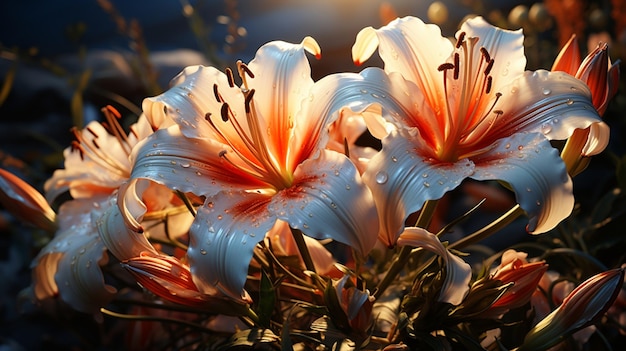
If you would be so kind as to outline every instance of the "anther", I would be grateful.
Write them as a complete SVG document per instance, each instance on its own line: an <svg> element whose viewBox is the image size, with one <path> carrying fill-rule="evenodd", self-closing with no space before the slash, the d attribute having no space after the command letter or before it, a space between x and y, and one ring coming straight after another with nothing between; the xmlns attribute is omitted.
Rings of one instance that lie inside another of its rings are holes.
<svg viewBox="0 0 626 351"><path fill-rule="evenodd" d="M89 127L86 127L86 130L96 138L100 137Z"/></svg>
<svg viewBox="0 0 626 351"><path fill-rule="evenodd" d="M92 142L94 146L98 149L100 149L99 144L98 144L96 139L93 139Z"/></svg>
<svg viewBox="0 0 626 351"><path fill-rule="evenodd" d="M487 77L485 93L488 94L490 93L492 85L492 77L490 76Z"/></svg>
<svg viewBox="0 0 626 351"><path fill-rule="evenodd" d="M488 64L485 69L484 72L485 75L489 75L490 72L493 67L494 63L494 59L490 59L488 62Z"/></svg>
<svg viewBox="0 0 626 351"><path fill-rule="evenodd" d="M221 150L218 154L219 157L225 157L225 156L227 152L227 150Z"/></svg>
<svg viewBox="0 0 626 351"><path fill-rule="evenodd" d="M222 101L221 97L219 93L217 84L214 84L213 86L213 90L215 98L217 101L218 102L222 102Z"/></svg>
<svg viewBox="0 0 626 351"><path fill-rule="evenodd" d="M206 119L204 120L210 121L212 114L211 112L207 112L204 117Z"/></svg>
<svg viewBox="0 0 626 351"><path fill-rule="evenodd" d="M229 86L232 88L235 86L233 73L231 69L227 67L225 71L228 79Z"/></svg>
<svg viewBox="0 0 626 351"><path fill-rule="evenodd" d="M451 69L454 69L455 66L451 63L444 63L438 66L438 71L443 71Z"/></svg>
<svg viewBox="0 0 626 351"><path fill-rule="evenodd" d="M455 46L457 49L461 46L463 41L464 41L466 34L465 32L462 32L460 33Z"/></svg>
<svg viewBox="0 0 626 351"><path fill-rule="evenodd" d="M242 62L239 66L250 78L254 78L254 76L253 72L249 69L247 65L243 63Z"/></svg>
<svg viewBox="0 0 626 351"><path fill-rule="evenodd" d="M458 79L459 75L460 57L459 53L455 53L454 58L454 71L453 76L455 80Z"/></svg>
<svg viewBox="0 0 626 351"><path fill-rule="evenodd" d="M229 119L229 107L227 103L223 103L222 107L221 108L221 117L224 122L227 122Z"/></svg>
<svg viewBox="0 0 626 351"><path fill-rule="evenodd" d="M494 113L499 116L500 114L501 116L504 112L501 110L493 110L493 114Z"/></svg>
<svg viewBox="0 0 626 351"><path fill-rule="evenodd" d="M251 110L250 105L252 101L255 91L256 90L252 89L246 94L245 99L245 111L246 113L250 113Z"/></svg>
<svg viewBox="0 0 626 351"><path fill-rule="evenodd" d="M491 59L489 54L486 48L484 47L480 47L480 49L479 49L486 62L489 62Z"/></svg>

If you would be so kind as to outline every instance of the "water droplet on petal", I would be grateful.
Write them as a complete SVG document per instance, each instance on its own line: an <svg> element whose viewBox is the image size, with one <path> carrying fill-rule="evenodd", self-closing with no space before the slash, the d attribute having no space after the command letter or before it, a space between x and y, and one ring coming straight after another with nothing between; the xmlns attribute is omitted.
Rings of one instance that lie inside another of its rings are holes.
<svg viewBox="0 0 626 351"><path fill-rule="evenodd" d="M523 145L519 145L518 148L518 150L521 150L525 147Z"/></svg>
<svg viewBox="0 0 626 351"><path fill-rule="evenodd" d="M346 190L350 190L351 188L351 186L347 184L346 184L345 188Z"/></svg>
<svg viewBox="0 0 626 351"><path fill-rule="evenodd" d="M189 168L190 166L190 164L188 163L182 163L179 165L183 168Z"/></svg>
<svg viewBox="0 0 626 351"><path fill-rule="evenodd" d="M571 105L575 102L571 99L567 99L566 103L567 105Z"/></svg>
<svg viewBox="0 0 626 351"><path fill-rule="evenodd" d="M381 171L376 174L375 179L378 184L383 184L387 182L388 178L388 174L385 171Z"/></svg>
<svg viewBox="0 0 626 351"><path fill-rule="evenodd" d="M551 90L548 88L543 88L542 90L542 94L547 96L547 95L551 94Z"/></svg>
<svg viewBox="0 0 626 351"><path fill-rule="evenodd" d="M219 220L223 219L223 217L221 214L217 216L218 221Z"/></svg>
<svg viewBox="0 0 626 351"><path fill-rule="evenodd" d="M208 252L204 249L201 249L200 252L202 255L206 255L207 253Z"/></svg>
<svg viewBox="0 0 626 351"><path fill-rule="evenodd" d="M428 188L429 186L430 188L430 183L426 182L423 183L424 187Z"/></svg>
<svg viewBox="0 0 626 351"><path fill-rule="evenodd" d="M511 146L510 142L509 144L508 142L505 146L505 149L509 149Z"/></svg>
<svg viewBox="0 0 626 351"><path fill-rule="evenodd" d="M397 162L398 161L397 157L393 156L392 155L391 159L393 162Z"/></svg>
<svg viewBox="0 0 626 351"><path fill-rule="evenodd" d="M170 161L170 164L175 165L178 163L175 161Z"/></svg>

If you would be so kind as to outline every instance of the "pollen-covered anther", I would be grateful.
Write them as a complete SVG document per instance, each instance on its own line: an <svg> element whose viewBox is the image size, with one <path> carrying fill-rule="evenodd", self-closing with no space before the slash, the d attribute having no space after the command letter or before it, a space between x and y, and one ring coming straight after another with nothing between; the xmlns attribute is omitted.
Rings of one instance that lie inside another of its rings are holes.
<svg viewBox="0 0 626 351"><path fill-rule="evenodd" d="M231 88L235 87L235 85L233 73L231 69L230 68L226 68L225 71L228 81L229 85Z"/></svg>
<svg viewBox="0 0 626 351"><path fill-rule="evenodd" d="M220 113L221 115L222 121L227 122L229 119L229 106L228 104L224 102L221 107Z"/></svg>
<svg viewBox="0 0 626 351"><path fill-rule="evenodd" d="M466 32L462 32L460 33L455 46L457 49L460 48L465 38L466 34Z"/></svg>

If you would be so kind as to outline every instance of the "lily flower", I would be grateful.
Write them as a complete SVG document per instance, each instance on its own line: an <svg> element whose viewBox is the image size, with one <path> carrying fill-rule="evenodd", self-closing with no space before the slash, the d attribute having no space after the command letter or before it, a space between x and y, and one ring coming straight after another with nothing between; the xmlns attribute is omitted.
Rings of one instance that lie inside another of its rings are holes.
<svg viewBox="0 0 626 351"><path fill-rule="evenodd" d="M368 126L374 135L382 140L382 151L371 159L363 178L371 189L377 202L381 227L380 239L389 246L394 245L408 215L421 209L425 201L440 198L468 177L477 180L499 180L509 184L521 208L530 216L527 231L536 234L550 230L571 213L573 207L572 182L558 153L549 143L549 139L567 139L576 128L586 128L595 123L603 123L593 107L588 87L581 81L565 73L544 71L524 72L526 61L523 50L523 35L521 31L509 31L492 26L480 17L467 20L456 34L456 44L442 36L439 28L411 16L398 19L379 29L368 27L360 31L352 50L355 63L361 64L373 54L377 47L385 65L386 76L370 68L363 71L358 79L346 83L378 98L366 97L368 102L376 100L386 119L383 123L373 118L368 118ZM605 141L596 141L597 145L605 145ZM362 102L357 108L366 109Z"/></svg>
<svg viewBox="0 0 626 351"><path fill-rule="evenodd" d="M562 71L574 76L587 84L591 91L593 104L601 117L605 112L609 101L615 96L619 83L619 63L612 64L608 54L608 47L607 43L601 43L581 61L577 37L573 35L561 50L552 67L551 71ZM589 164L589 156L596 154L604 149L608 141L609 129L606 124L596 123L585 129L577 129L568 140L561 154L571 175L579 174ZM599 141L604 144L596 145L592 144Z"/></svg>
<svg viewBox="0 0 626 351"><path fill-rule="evenodd" d="M620 292L624 279L624 268L616 268L593 276L582 283L565 298L560 306L547 316L528 332L519 351L530 350L544 350L562 341L563 337L592 324L606 312Z"/></svg>
<svg viewBox="0 0 626 351"><path fill-rule="evenodd" d="M460 257L451 253L441 242L437 236L422 228L416 227L407 227L399 237L397 243L400 246L418 247L432 252L442 257L446 265L446 276L439 295L439 301L459 305L463 300L469 289L469 283L471 279L471 266Z"/></svg>
<svg viewBox="0 0 626 351"><path fill-rule="evenodd" d="M190 230L189 261L194 280L200 291L207 292L216 286L224 293L236 299L241 298L254 248L279 219L287 222L289 226L317 239L333 239L351 246L361 255L366 254L376 243L378 222L372 195L361 179L357 169L344 154L324 148L328 139L327 128L336 116L333 82L314 84L305 51L320 57L319 45L308 36L299 44L274 41L261 47L249 65L238 63L238 72L243 84L236 87L232 71L227 70L225 74L212 67L195 66L187 68L172 81L172 88L161 95L144 100L143 109L149 117L158 119L167 114L177 125L157 131L141 145L133 156L134 166L132 175L134 179L146 178L184 192L206 197L204 205L199 209Z"/></svg>

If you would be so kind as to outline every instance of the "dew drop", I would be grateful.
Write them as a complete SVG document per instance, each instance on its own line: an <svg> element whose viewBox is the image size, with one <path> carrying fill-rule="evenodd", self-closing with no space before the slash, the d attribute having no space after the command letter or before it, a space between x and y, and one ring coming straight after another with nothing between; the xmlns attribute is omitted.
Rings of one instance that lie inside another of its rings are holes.
<svg viewBox="0 0 626 351"><path fill-rule="evenodd" d="M207 253L208 252L204 249L201 249L200 252L202 255L206 255Z"/></svg>
<svg viewBox="0 0 626 351"><path fill-rule="evenodd" d="M520 145L516 148L518 148L518 150L523 150L524 146L522 145Z"/></svg>
<svg viewBox="0 0 626 351"><path fill-rule="evenodd" d="M336 209L337 207L337 205L333 202L330 203L331 208Z"/></svg>
<svg viewBox="0 0 626 351"><path fill-rule="evenodd" d="M536 203L537 206L541 206L541 201L537 200Z"/></svg>
<svg viewBox="0 0 626 351"><path fill-rule="evenodd" d="M172 165L176 165L178 163L175 161L170 161L171 166Z"/></svg>
<svg viewBox="0 0 626 351"><path fill-rule="evenodd" d="M360 89L360 92L363 94L367 94L368 92L368 91L364 89Z"/></svg>
<svg viewBox="0 0 626 351"><path fill-rule="evenodd" d="M398 161L397 157L393 156L392 155L391 159L393 162L397 162Z"/></svg>
<svg viewBox="0 0 626 351"><path fill-rule="evenodd" d="M350 190L351 188L351 186L347 184L345 187L346 190Z"/></svg>
<svg viewBox="0 0 626 351"><path fill-rule="evenodd" d="M430 183L426 182L423 183L424 187L428 188L429 186L430 188Z"/></svg>
<svg viewBox="0 0 626 351"><path fill-rule="evenodd" d="M383 184L387 182L388 178L388 174L384 171L380 171L376 174L375 179L378 184Z"/></svg>
<svg viewBox="0 0 626 351"><path fill-rule="evenodd" d="M542 94L544 95L548 95L551 94L551 90L548 88L543 88L542 90Z"/></svg>
<svg viewBox="0 0 626 351"><path fill-rule="evenodd" d="M221 214L217 216L218 221L219 220L223 219L223 217Z"/></svg>
<svg viewBox="0 0 626 351"><path fill-rule="evenodd" d="M527 192L532 192L532 189L528 187L526 189Z"/></svg>
<svg viewBox="0 0 626 351"><path fill-rule="evenodd" d="M201 176L203 174L199 171L197 171L194 173L198 176Z"/></svg>
<svg viewBox="0 0 626 351"><path fill-rule="evenodd" d="M428 178L429 174L427 173L423 173L422 176L422 178Z"/></svg>
<svg viewBox="0 0 626 351"><path fill-rule="evenodd" d="M547 134L551 132L552 128L552 127L546 124L544 124L543 126L542 124L541 130L543 134Z"/></svg>
<svg viewBox="0 0 626 351"><path fill-rule="evenodd" d="M509 144L508 142L505 146L505 149L509 149L511 146L510 142Z"/></svg>
<svg viewBox="0 0 626 351"><path fill-rule="evenodd" d="M190 166L190 164L188 163L182 163L179 165L183 168L189 168Z"/></svg>
<svg viewBox="0 0 626 351"><path fill-rule="evenodd" d="M567 105L571 105L575 102L571 99L567 99L566 103Z"/></svg>

